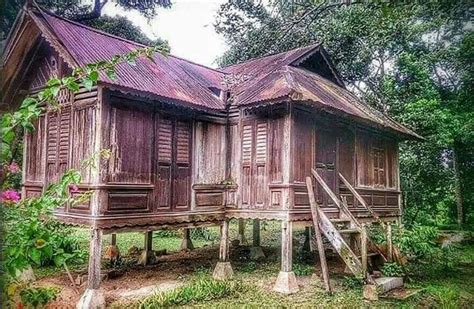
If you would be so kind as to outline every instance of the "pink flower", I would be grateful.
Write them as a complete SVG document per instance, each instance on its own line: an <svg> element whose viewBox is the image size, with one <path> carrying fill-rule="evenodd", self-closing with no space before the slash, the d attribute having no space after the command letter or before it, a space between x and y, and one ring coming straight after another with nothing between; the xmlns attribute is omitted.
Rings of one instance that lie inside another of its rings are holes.
<svg viewBox="0 0 474 309"><path fill-rule="evenodd" d="M21 170L19 166L16 162L14 162L10 164L7 168L10 173L15 173L15 174L20 172Z"/></svg>
<svg viewBox="0 0 474 309"><path fill-rule="evenodd" d="M17 191L10 189L5 191L1 193L0 201L3 203L17 203L21 198L20 194Z"/></svg>
<svg viewBox="0 0 474 309"><path fill-rule="evenodd" d="M70 184L69 187L69 192L70 194L74 194L79 192L79 189L77 185L75 184Z"/></svg>

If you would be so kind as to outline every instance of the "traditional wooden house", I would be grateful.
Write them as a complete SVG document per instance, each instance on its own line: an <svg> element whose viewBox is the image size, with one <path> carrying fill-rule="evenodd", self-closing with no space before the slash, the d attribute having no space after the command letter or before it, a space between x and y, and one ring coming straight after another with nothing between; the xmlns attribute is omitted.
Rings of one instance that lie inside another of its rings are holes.
<svg viewBox="0 0 474 309"><path fill-rule="evenodd" d="M135 65L119 64L114 81L102 75L98 84L92 91L80 90L77 94L62 90L59 99L62 109L44 113L38 120L34 132L25 136L24 159L24 197L37 195L69 167L79 169L83 176L79 189L93 191L90 201L72 207L68 204L56 211L56 218L67 223L89 226L92 231L88 289L85 296L98 296L102 234L136 230L149 231L166 228L187 228L211 224L220 225L222 238L219 263L215 275L226 278L232 271L228 258L228 219L278 220L282 222L282 268L275 289L287 293L297 291L291 266L292 226L295 221L310 225L312 217L305 178L313 173L317 176L316 201L333 225L347 220L352 225L339 231L340 235L358 233L356 227L365 222L397 220L401 213L398 162L398 144L400 140L418 138L415 133L367 105L347 90L322 46L317 44L259 58L221 69L213 69L173 56L154 55L154 62L141 58ZM19 16L6 44L2 60L1 101L13 107L27 94L40 90L49 77L69 74L73 68L129 52L144 46L59 17L36 7L26 7ZM103 149L110 149L111 157L107 161L94 156L96 168L80 164Z"/></svg>

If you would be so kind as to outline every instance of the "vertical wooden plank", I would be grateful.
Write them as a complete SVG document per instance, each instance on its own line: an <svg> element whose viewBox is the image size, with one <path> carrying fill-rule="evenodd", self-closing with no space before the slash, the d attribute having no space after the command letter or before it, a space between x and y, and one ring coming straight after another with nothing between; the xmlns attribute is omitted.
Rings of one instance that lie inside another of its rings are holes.
<svg viewBox="0 0 474 309"><path fill-rule="evenodd" d="M392 231L392 226L390 221L386 226L386 230L387 246L387 260L390 262L394 261L393 260L393 250Z"/></svg>
<svg viewBox="0 0 474 309"><path fill-rule="evenodd" d="M361 256L362 272L363 274L367 274L368 253L367 250L367 229L365 224L362 224L361 227L360 237L361 249Z"/></svg>
<svg viewBox="0 0 474 309"><path fill-rule="evenodd" d="M219 261L222 262L227 262L229 259L229 222L228 220L224 220L221 225L220 230L221 239L220 240Z"/></svg>
<svg viewBox="0 0 474 309"><path fill-rule="evenodd" d="M115 233L111 235L111 245L115 246L117 242L117 237L115 236L117 236Z"/></svg>
<svg viewBox="0 0 474 309"><path fill-rule="evenodd" d="M259 247L261 243L260 234L260 220L256 219L254 219L253 222L253 247Z"/></svg>
<svg viewBox="0 0 474 309"><path fill-rule="evenodd" d="M331 289L327 264L324 248L321 232L319 225L319 212L318 205L315 198L313 189L313 185L310 177L306 177L306 184L308 192L312 215L315 234L317 240L318 252L320 258L320 262L326 291L331 294Z"/></svg>
<svg viewBox="0 0 474 309"><path fill-rule="evenodd" d="M238 218L238 238L240 245L243 245L247 243L247 241L245 235L245 223L246 223L244 219L240 218L239 220Z"/></svg>
<svg viewBox="0 0 474 309"><path fill-rule="evenodd" d="M281 226L282 230L281 231L281 272L292 272L292 221L283 220Z"/></svg>
<svg viewBox="0 0 474 309"><path fill-rule="evenodd" d="M98 289L100 285L101 277L100 279L101 265L102 243L102 230L94 228L91 230L90 249L88 271L88 289Z"/></svg>

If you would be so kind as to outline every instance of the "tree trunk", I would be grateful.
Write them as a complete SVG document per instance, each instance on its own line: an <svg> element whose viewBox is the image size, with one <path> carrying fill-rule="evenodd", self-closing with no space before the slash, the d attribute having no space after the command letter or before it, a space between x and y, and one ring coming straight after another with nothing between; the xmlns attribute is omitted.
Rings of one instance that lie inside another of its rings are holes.
<svg viewBox="0 0 474 309"><path fill-rule="evenodd" d="M460 227L464 224L464 216L463 199L461 187L461 178L459 166L459 162L458 153L455 146L454 146L453 151L453 165L455 180L454 178L455 184L455 197L457 209L457 222Z"/></svg>

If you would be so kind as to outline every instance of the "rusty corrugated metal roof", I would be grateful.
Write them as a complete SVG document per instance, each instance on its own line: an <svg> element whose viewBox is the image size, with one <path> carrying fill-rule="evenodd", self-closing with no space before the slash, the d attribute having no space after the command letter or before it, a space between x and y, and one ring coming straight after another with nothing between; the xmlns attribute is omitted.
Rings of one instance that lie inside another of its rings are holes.
<svg viewBox="0 0 474 309"><path fill-rule="evenodd" d="M135 66L125 63L119 64L116 71L117 79L113 80L108 79L105 75L101 76L101 81L113 85L148 93L210 109L224 109L224 102L214 95L208 87L215 87L223 74L218 71L195 64L173 56L166 56L156 53L153 62L147 59L138 59ZM66 49L79 66L83 66L89 63L110 59L115 55L128 53L138 48L143 48L143 45L113 36L43 11L34 13L38 22L45 22L60 42Z"/></svg>
<svg viewBox="0 0 474 309"><path fill-rule="evenodd" d="M318 43L312 45L254 59L218 70L206 67L171 55L154 54L154 62L144 59L139 59L135 66L120 64L117 69L117 79L113 81L101 75L101 81L114 87L154 95L184 103L196 107L215 110L224 110L225 104L210 88L230 90L233 100L232 104L239 106L259 105L280 102L298 102L311 103L314 107L354 117L366 123L391 129L403 134L418 137L415 133L371 107L367 105L347 90L315 73L299 67L303 61L322 49ZM115 55L124 54L144 46L68 20L42 10L28 12L39 25L38 26L55 38L58 49L66 50L77 66L83 66L89 63L110 59Z"/></svg>

